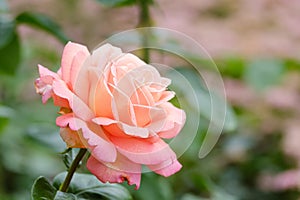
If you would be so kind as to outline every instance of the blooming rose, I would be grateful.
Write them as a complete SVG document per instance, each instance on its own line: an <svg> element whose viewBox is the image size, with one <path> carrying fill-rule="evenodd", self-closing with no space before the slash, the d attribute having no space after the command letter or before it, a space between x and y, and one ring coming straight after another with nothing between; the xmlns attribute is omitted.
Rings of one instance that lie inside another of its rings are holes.
<svg viewBox="0 0 300 200"><path fill-rule="evenodd" d="M43 104L52 97L55 105L60 107L60 115L55 122L60 128L60 134L69 148L86 148L90 150L91 154L86 167L103 182L122 182L126 179L130 185L135 184L139 188L141 176L141 166L145 165L156 173L167 177L180 170L181 165L177 160L176 155L162 138L173 138L178 134L185 122L185 115L184 111L175 107L168 101L174 97L174 92L166 90L171 80L162 77L154 67L145 63L133 54L122 53L121 49L106 44L98 48L90 54L86 46L70 42L64 48L60 69L55 73L40 65L39 70L40 77L35 82L37 92L42 95Z"/></svg>

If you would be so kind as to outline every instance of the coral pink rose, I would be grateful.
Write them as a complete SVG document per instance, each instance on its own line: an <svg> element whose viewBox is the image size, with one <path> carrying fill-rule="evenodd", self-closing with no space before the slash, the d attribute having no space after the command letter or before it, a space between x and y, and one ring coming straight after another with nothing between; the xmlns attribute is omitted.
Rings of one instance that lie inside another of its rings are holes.
<svg viewBox="0 0 300 200"><path fill-rule="evenodd" d="M185 115L184 111L175 107L168 101L174 97L174 92L166 90L171 80L162 77L154 67L145 63L133 54L122 53L121 49L106 44L98 48L90 54L86 47L78 44L69 42L64 49L60 68L56 74L39 64L39 72L40 76L35 83L37 92L42 95L43 104L52 97L55 105L60 107L60 115L55 122L60 128L60 134L69 148L86 148L90 150L91 154L86 166L97 178L103 182L119 183L127 180L130 185L135 184L139 188L141 176L141 166L145 165L156 173L167 177L180 170L181 165L177 160L176 155L163 139L173 138L178 134L185 122Z"/></svg>

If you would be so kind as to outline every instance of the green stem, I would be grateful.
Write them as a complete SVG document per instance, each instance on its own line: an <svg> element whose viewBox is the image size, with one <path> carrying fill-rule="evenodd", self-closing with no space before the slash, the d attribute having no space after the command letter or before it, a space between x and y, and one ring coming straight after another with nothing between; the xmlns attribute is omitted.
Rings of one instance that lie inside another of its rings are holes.
<svg viewBox="0 0 300 200"><path fill-rule="evenodd" d="M64 181L60 187L59 190L63 192L66 192L68 188L72 178L80 162L84 156L87 151L87 149L80 149L80 150L76 157L72 163L68 171L68 173Z"/></svg>
<svg viewBox="0 0 300 200"><path fill-rule="evenodd" d="M148 27L152 26L152 21L150 15L149 6L151 2L151 0L138 0L139 8L139 22L137 27ZM148 40L150 33L147 32L142 30L143 38L143 43L142 45L144 46L143 53L143 60L147 63L149 63L150 59L150 57L149 48L144 48L148 46L149 42Z"/></svg>

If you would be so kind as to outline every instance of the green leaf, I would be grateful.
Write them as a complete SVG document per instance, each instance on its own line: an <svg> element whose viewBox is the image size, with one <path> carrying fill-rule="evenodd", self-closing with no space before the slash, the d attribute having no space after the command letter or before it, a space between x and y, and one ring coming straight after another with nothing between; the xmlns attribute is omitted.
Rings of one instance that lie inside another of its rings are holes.
<svg viewBox="0 0 300 200"><path fill-rule="evenodd" d="M35 200L52 200L55 196L56 190L45 177L40 177L36 179L32 187L31 194L32 199Z"/></svg>
<svg viewBox="0 0 300 200"><path fill-rule="evenodd" d="M104 197L108 199L115 200L128 200L132 199L131 195L130 194L127 189L126 189L122 186L118 184L109 184L107 183L105 184L101 182L93 175L87 174L83 174L75 173L72 179L71 183L69 187L68 192L76 195L78 199L100 199ZM59 187L64 180L66 175L66 172L62 173L61 173L55 177L53 183L54 187L59 188Z"/></svg>
<svg viewBox="0 0 300 200"><path fill-rule="evenodd" d="M284 64L282 61L271 59L260 59L250 62L246 67L246 68L244 72L244 80L251 86L258 91L263 91L275 84L279 82L284 72Z"/></svg>
<svg viewBox="0 0 300 200"><path fill-rule="evenodd" d="M9 43L0 48L0 73L10 74L14 74L16 71L18 67L21 60L21 52L19 38L17 34L15 33L14 33Z"/></svg>
<svg viewBox="0 0 300 200"><path fill-rule="evenodd" d="M59 40L63 43L67 43L69 41L68 37L64 34L59 25L49 17L45 15L38 13L26 12L22 12L24 13L19 14L16 18L17 23L22 23L30 25L36 27L49 33L56 37Z"/></svg>
<svg viewBox="0 0 300 200"><path fill-rule="evenodd" d="M10 118L11 118L15 115L15 111L13 109L6 106L0 105L0 133L1 135L2 131L4 128L8 123Z"/></svg>
<svg viewBox="0 0 300 200"><path fill-rule="evenodd" d="M138 1L134 0L96 0L106 6L113 7L118 7L132 5L136 3Z"/></svg>
<svg viewBox="0 0 300 200"><path fill-rule="evenodd" d="M0 49L9 43L13 39L15 32L15 22L9 18L5 17L0 17Z"/></svg>
<svg viewBox="0 0 300 200"><path fill-rule="evenodd" d="M57 191L56 195L55 196L54 200L77 200L77 198L74 194L62 192L61 191Z"/></svg>

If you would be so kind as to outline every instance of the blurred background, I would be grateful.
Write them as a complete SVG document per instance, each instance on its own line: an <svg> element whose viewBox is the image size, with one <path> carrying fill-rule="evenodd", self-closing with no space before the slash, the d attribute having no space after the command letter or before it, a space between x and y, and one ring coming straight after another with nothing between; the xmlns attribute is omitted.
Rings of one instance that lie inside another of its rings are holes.
<svg viewBox="0 0 300 200"><path fill-rule="evenodd" d="M130 191L134 199L150 200L154 199L169 200L175 199L184 200L210 199L217 200L295 200L300 199L300 26L300 0L190 0L182 1L160 0L147 0L150 14L145 22L141 17L142 5L134 0L96 0L74 1L32 0L28 1L14 0L0 0L0 199L7 200L29 199L31 186L36 178L42 174L51 180L56 174L65 170L60 153L66 148L59 136L58 129L54 124L58 109L50 103L43 105L32 84L38 75L37 64L42 64L55 71L59 68L61 55L65 42L69 40L87 45L92 50L100 42L115 33L140 26L151 25L174 29L190 36L203 46L212 57L218 67L224 81L228 102L228 114L224 130L217 144L210 154L202 159L198 159L198 152L210 117L202 113L194 113L201 116L201 122L198 133L192 145L179 159L184 166L180 172L168 178L164 178L151 173L143 174L141 188L137 191L125 185ZM191 69L182 62L175 66L201 94L205 93Z"/></svg>

